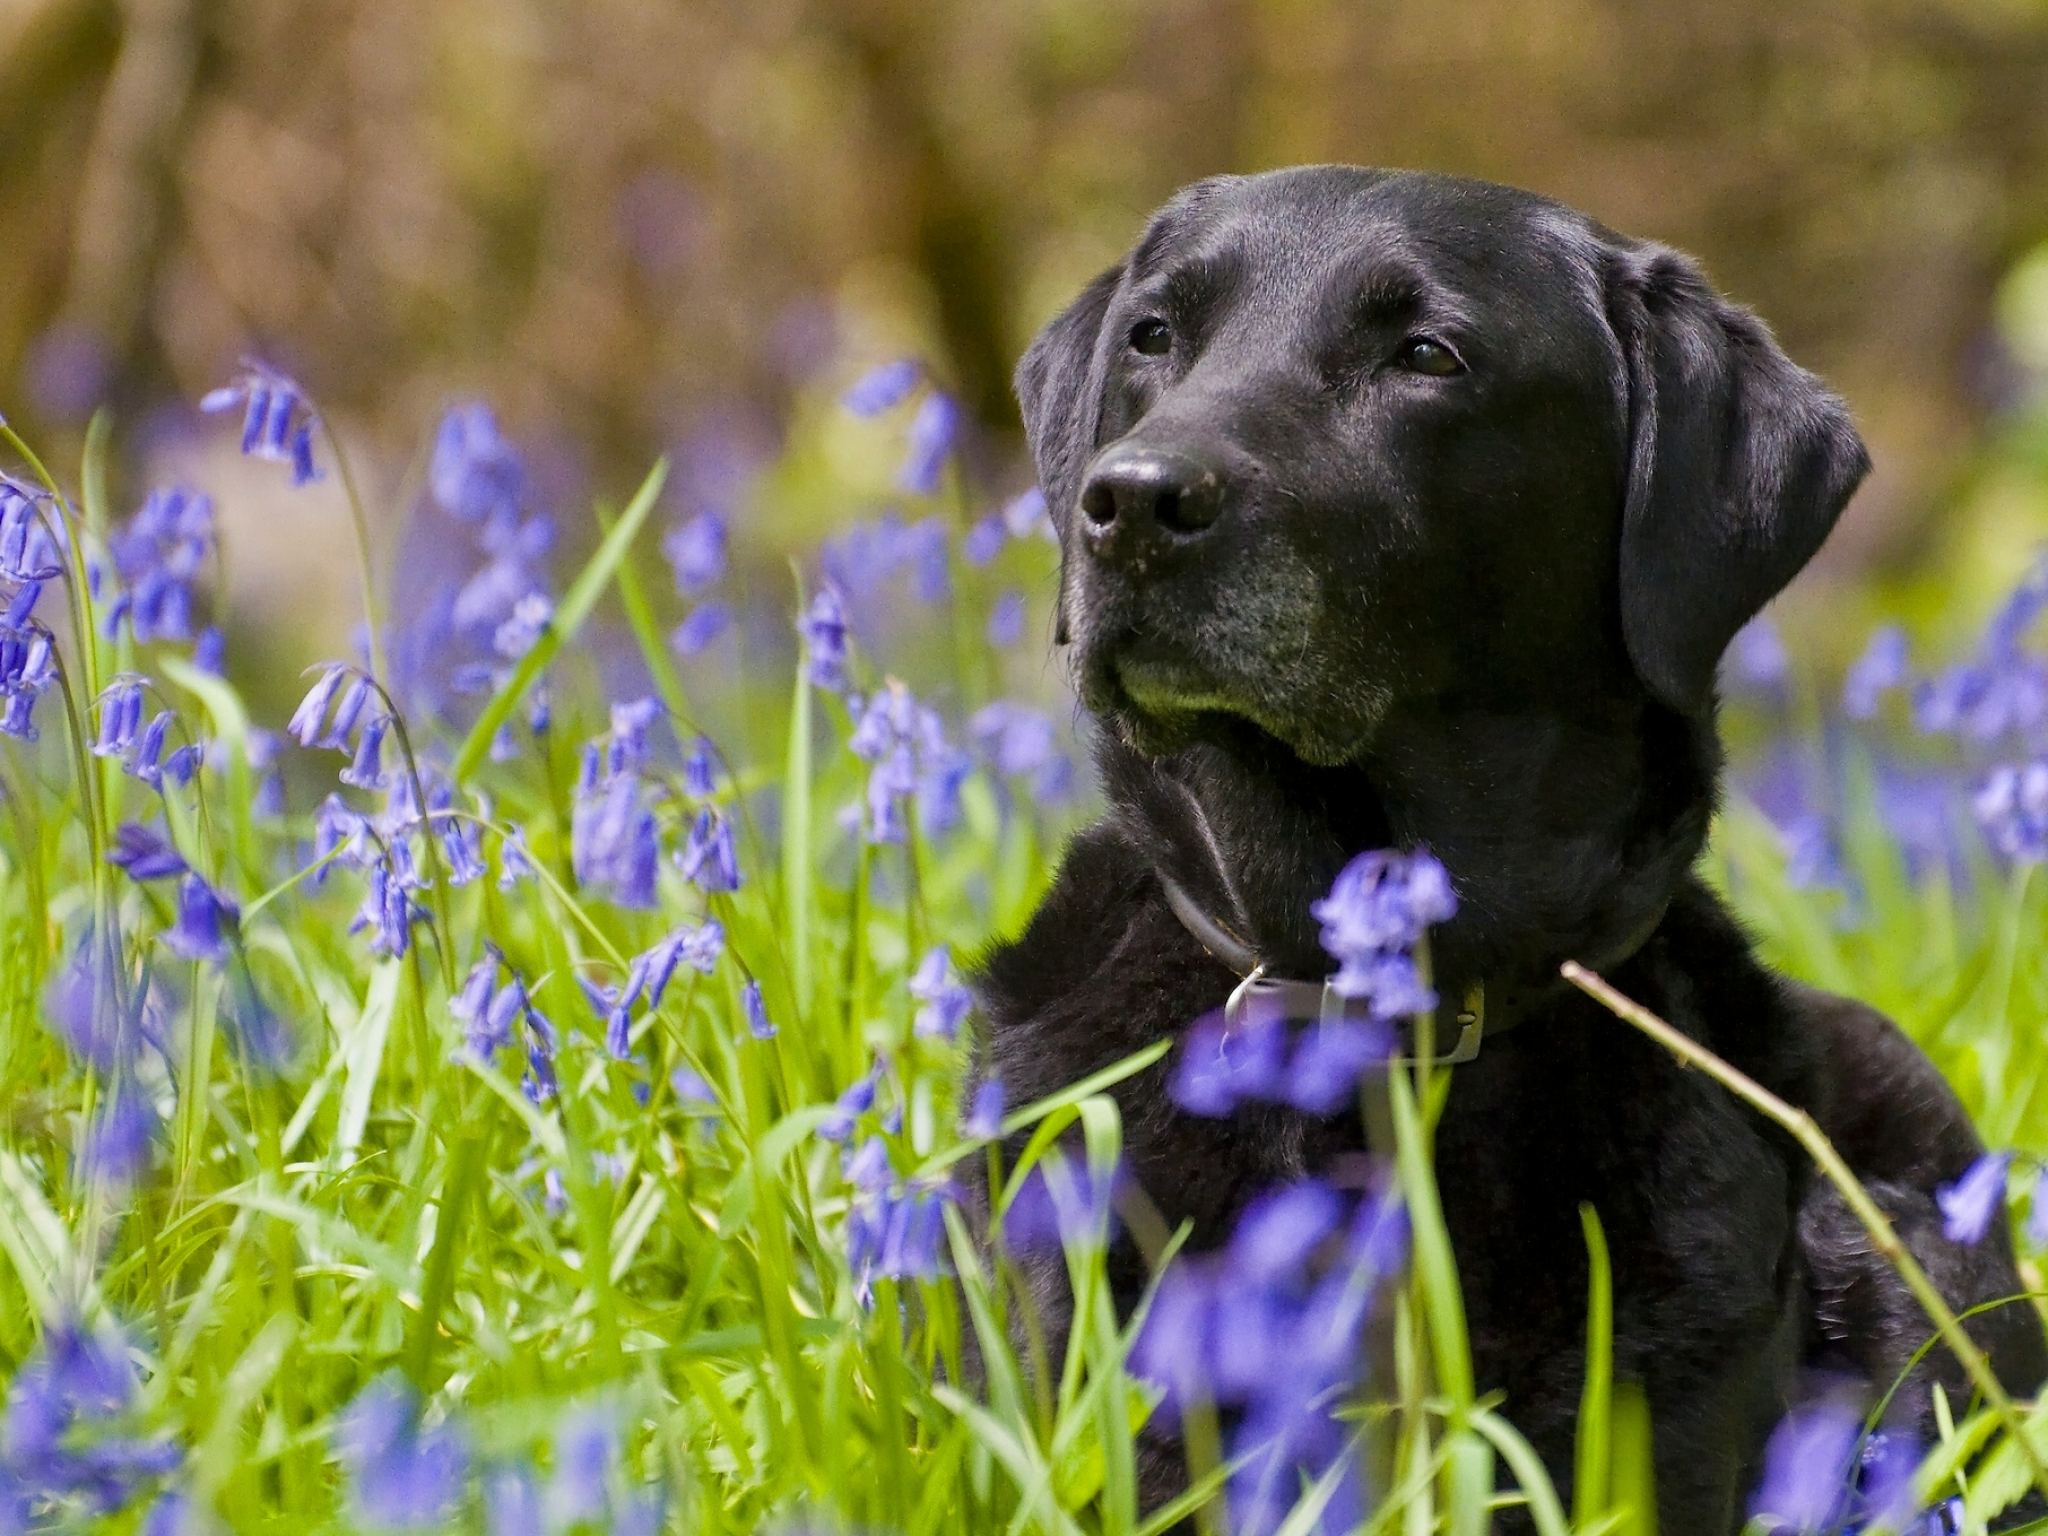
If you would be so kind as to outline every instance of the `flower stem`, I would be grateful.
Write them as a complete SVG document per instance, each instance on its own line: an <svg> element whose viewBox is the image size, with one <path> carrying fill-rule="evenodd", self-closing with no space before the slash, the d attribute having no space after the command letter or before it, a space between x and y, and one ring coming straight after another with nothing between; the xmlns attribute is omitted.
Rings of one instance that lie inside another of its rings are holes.
<svg viewBox="0 0 2048 1536"><path fill-rule="evenodd" d="M1568 961L1560 968L1565 979L1671 1052L1685 1066L1696 1067L1791 1134L1840 1193L1866 1229L1876 1250L1889 1262L1914 1295L1985 1401L2017 1444L2036 1486L2048 1495L2048 1468L2027 1432L2027 1425L1982 1351L1965 1330L1936 1287L1900 1239L1888 1219L1810 1115L1783 1100L1576 962Z"/></svg>
<svg viewBox="0 0 2048 1536"><path fill-rule="evenodd" d="M337 434L323 413L319 418L321 431L337 469L350 511L356 549L359 585L367 632L371 674L376 682L388 684L391 680L383 645L381 620L377 609L375 573L371 557L367 518L354 476Z"/></svg>

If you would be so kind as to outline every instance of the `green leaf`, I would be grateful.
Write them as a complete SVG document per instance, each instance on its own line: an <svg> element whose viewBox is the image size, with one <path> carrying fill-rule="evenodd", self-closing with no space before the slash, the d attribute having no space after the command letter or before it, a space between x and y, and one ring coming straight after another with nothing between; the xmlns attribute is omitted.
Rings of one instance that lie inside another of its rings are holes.
<svg viewBox="0 0 2048 1536"><path fill-rule="evenodd" d="M550 622L516 666L509 680L485 707L462 744L450 772L457 785L465 781L483 761L497 732L534 682L559 651L577 633L629 551L637 533L655 504L668 473L668 460L657 461L617 522L607 533L554 612Z"/></svg>

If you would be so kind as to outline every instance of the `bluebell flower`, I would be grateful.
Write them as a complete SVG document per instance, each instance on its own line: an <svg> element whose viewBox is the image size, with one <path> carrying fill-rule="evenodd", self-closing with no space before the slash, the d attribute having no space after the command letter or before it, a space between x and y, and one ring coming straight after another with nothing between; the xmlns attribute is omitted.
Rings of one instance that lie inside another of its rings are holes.
<svg viewBox="0 0 2048 1536"><path fill-rule="evenodd" d="M1281 1094L1285 1101L1309 1115L1330 1115L1355 1101L1360 1078L1382 1068L1399 1045L1393 1031L1383 1023L1336 1020L1317 1024L1302 1031L1291 1053Z"/></svg>
<svg viewBox="0 0 2048 1536"><path fill-rule="evenodd" d="M1328 895L1310 909L1322 926L1321 944L1340 964L1328 985L1345 997L1367 999L1373 1018L1387 1020L1435 1007L1435 998L1422 983L1408 952L1421 941L1429 926L1448 920L1458 908L1444 867L1423 850L1407 855L1382 849L1358 855L1339 874Z"/></svg>
<svg viewBox="0 0 2048 1536"><path fill-rule="evenodd" d="M914 1031L919 1037L953 1040L973 1005L973 994L953 976L948 947L942 944L929 950L908 983L909 993L922 1004L914 1019Z"/></svg>
<svg viewBox="0 0 2048 1536"><path fill-rule="evenodd" d="M142 681L125 677L108 686L101 695L99 732L90 749L94 757L124 756L133 749L140 727L144 701Z"/></svg>
<svg viewBox="0 0 2048 1536"><path fill-rule="evenodd" d="M2038 760L2024 766L2000 765L1973 798L1972 809L1993 848L2015 863L2039 863L2048 858L2048 760Z"/></svg>
<svg viewBox="0 0 2048 1536"><path fill-rule="evenodd" d="M210 676L224 676L225 640L222 630L217 625L207 625L200 633L194 643L191 661L195 669Z"/></svg>
<svg viewBox="0 0 2048 1536"><path fill-rule="evenodd" d="M148 1036L144 1023L144 999L129 989L126 996L107 944L89 928L76 943L69 961L50 977L45 1012L68 1048L104 1076L112 1076L134 1065Z"/></svg>
<svg viewBox="0 0 2048 1536"><path fill-rule="evenodd" d="M45 583L39 580L23 581L10 599L4 613L0 615L0 629L19 631L29 627Z"/></svg>
<svg viewBox="0 0 2048 1536"><path fill-rule="evenodd" d="M1285 1023L1269 1011L1253 1007L1235 1029L1227 1026L1220 1011L1197 1020L1183 1035L1179 1058L1168 1085L1173 1102L1188 1113L1210 1118L1229 1116L1243 1101L1272 1101L1281 1098L1287 1089L1287 1032Z"/></svg>
<svg viewBox="0 0 2048 1536"><path fill-rule="evenodd" d="M313 862L319 863L333 856L338 862L366 869L375 857L370 841L368 820L335 794L330 794L315 811ZM323 883L328 869L324 867L312 876L315 883Z"/></svg>
<svg viewBox="0 0 2048 1536"><path fill-rule="evenodd" d="M706 807L699 811L677 863L683 877L708 894L727 893L738 890L741 882L733 829L729 821L714 808Z"/></svg>
<svg viewBox="0 0 2048 1536"><path fill-rule="evenodd" d="M1050 518L1048 506L1041 490L1035 484L1006 504L1002 514L1005 525L1012 537L1019 540L1034 536L1057 543L1058 533Z"/></svg>
<svg viewBox="0 0 2048 1536"><path fill-rule="evenodd" d="M704 798L714 794L716 785L716 766L713 746L709 739L700 735L694 739L685 758L684 769L684 786L687 793L694 798Z"/></svg>
<svg viewBox="0 0 2048 1536"><path fill-rule="evenodd" d="M669 1080L671 1088L680 1101L716 1105L716 1095L702 1076L686 1065L671 1072Z"/></svg>
<svg viewBox="0 0 2048 1536"><path fill-rule="evenodd" d="M520 522L486 522L479 537L488 559L458 590L449 611L449 622L464 632L488 628L495 642L497 628L527 596L544 595L545 577L542 564L552 547L555 534L553 519L538 513Z"/></svg>
<svg viewBox="0 0 2048 1536"><path fill-rule="evenodd" d="M692 610L671 632L670 643L674 650L685 657L698 655L722 637L732 626L732 610L727 603L714 601L701 604Z"/></svg>
<svg viewBox="0 0 2048 1536"><path fill-rule="evenodd" d="M1006 1250L1013 1253L1052 1253L1106 1241L1113 1216L1113 1204L1124 1174L1119 1167L1103 1178L1085 1164L1073 1168L1061 1154L1053 1153L1040 1160L1021 1182L1002 1213L1000 1239Z"/></svg>
<svg viewBox="0 0 2048 1536"><path fill-rule="evenodd" d="M921 400L908 428L905 459L899 469L897 483L904 492L916 495L935 495L941 489L945 464L952 454L961 424L961 412L957 403L947 394L934 390Z"/></svg>
<svg viewBox="0 0 2048 1536"><path fill-rule="evenodd" d="M1723 662L1732 681L1740 687L1756 692L1775 693L1783 690L1789 671L1789 658L1776 627L1766 615L1758 614L1738 632L1730 643Z"/></svg>
<svg viewBox="0 0 2048 1536"><path fill-rule="evenodd" d="M385 739L393 723L393 716L381 714L374 717L364 725L358 737L352 761L338 776L341 782L365 789L385 788L389 780L383 762L383 747Z"/></svg>
<svg viewBox="0 0 2048 1536"><path fill-rule="evenodd" d="M2048 1166L2044 1166L2037 1175L2032 1194L2028 1221L2025 1229L2028 1241L2035 1249L2048 1248Z"/></svg>
<svg viewBox="0 0 2048 1536"><path fill-rule="evenodd" d="M648 731L662 716L662 707L656 698L647 696L632 700L613 703L610 708L610 745L607 760L608 770L615 773L628 769L639 769L646 762L648 750Z"/></svg>
<svg viewBox="0 0 2048 1536"><path fill-rule="evenodd" d="M492 648L501 657L515 661L522 657L533 647L552 619L554 609L552 600L538 590L525 593L513 603L510 613L493 631Z"/></svg>
<svg viewBox="0 0 2048 1536"><path fill-rule="evenodd" d="M1071 780L1072 763L1057 750L1054 721L1043 711L1014 701L1002 700L983 707L969 720L969 734L981 754L1000 775L1029 778L1034 797L1042 801L1056 800Z"/></svg>
<svg viewBox="0 0 2048 1536"><path fill-rule="evenodd" d="M881 415L907 399L919 382L921 371L916 360L905 358L878 365L860 377L841 397L843 407L856 416L871 417Z"/></svg>
<svg viewBox="0 0 2048 1536"><path fill-rule="evenodd" d="M527 1068L522 1080L522 1089L531 1102L538 1104L554 1098L560 1090L555 1065L558 1048L558 1036L550 1020L530 1003L524 1014L527 1049Z"/></svg>
<svg viewBox="0 0 2048 1536"><path fill-rule="evenodd" d="M1973 1246L1982 1240L1996 1217L2004 1211L2008 1170L2012 1161L2011 1152L1988 1152L1978 1157L1956 1181L1937 1187L1936 1200L1943 1216L1945 1236L1952 1242Z"/></svg>
<svg viewBox="0 0 2048 1536"><path fill-rule="evenodd" d="M447 867L450 886L461 887L483 877L488 871L482 857L481 831L475 822L465 817L450 814L437 817L436 829Z"/></svg>
<svg viewBox="0 0 2048 1536"><path fill-rule="evenodd" d="M603 779L590 770L579 783L572 807L571 863L578 882L595 893L605 894L622 907L648 909L655 905L659 848L657 819L644 803L642 785L636 773L616 769Z"/></svg>
<svg viewBox="0 0 2048 1536"><path fill-rule="evenodd" d="M327 718L329 708L341 686L351 678L351 671L345 664L332 663L325 666L313 686L304 697L287 724L286 732L304 747L313 747L320 737Z"/></svg>
<svg viewBox="0 0 2048 1536"><path fill-rule="evenodd" d="M1851 719L1866 720L1875 716L1884 693L1903 686L1908 676L1908 643L1903 630L1895 624L1886 624L1873 631L1864 651L1851 665L1845 677L1842 699L1844 713Z"/></svg>
<svg viewBox="0 0 2048 1536"><path fill-rule="evenodd" d="M252 359L228 386L209 392L200 402L201 411L214 414L241 406L244 420L240 449L244 455L291 465L293 486L302 486L323 478L314 461L312 435L319 418L303 388L285 374Z"/></svg>
<svg viewBox="0 0 2048 1536"><path fill-rule="evenodd" d="M606 1052L615 1060L626 1060L630 1054L630 1010L639 993L640 985L637 980L629 984L633 989L603 986L579 975L578 983L595 1016L603 1026Z"/></svg>
<svg viewBox="0 0 2048 1536"><path fill-rule="evenodd" d="M153 1105L138 1088L124 1087L102 1103L87 1130L82 1162L86 1176L94 1181L126 1187L148 1164L159 1119Z"/></svg>
<svg viewBox="0 0 2048 1536"><path fill-rule="evenodd" d="M561 1528L604 1515L608 1501L608 1484L618 1456L617 1432L608 1415L599 1410L585 1409L566 1416L555 1437L555 1471L548 1499L550 1517Z"/></svg>
<svg viewBox="0 0 2048 1536"><path fill-rule="evenodd" d="M750 978L742 989L742 1008L752 1037L758 1040L773 1039L779 1031L768 1016L759 982Z"/></svg>
<svg viewBox="0 0 2048 1536"><path fill-rule="evenodd" d="M107 862L122 869L136 882L148 882L184 874L188 867L164 834L133 822L121 824L115 831L115 846L106 853Z"/></svg>
<svg viewBox="0 0 2048 1536"><path fill-rule="evenodd" d="M72 1515L107 1516L126 1508L147 1481L173 1472L183 1460L179 1446L166 1439L143 1439L129 1432L126 1422L136 1402L137 1381L125 1338L113 1328L88 1329L70 1320L49 1323L38 1346L23 1362L8 1385L4 1424L0 1431L6 1454L0 1480L17 1512L39 1505L52 1516L59 1501L74 1500ZM24 1522L8 1529L30 1529Z"/></svg>
<svg viewBox="0 0 2048 1536"><path fill-rule="evenodd" d="M500 1463L487 1468L482 1475L481 1487L486 1529L490 1536L538 1536L548 1529L539 1487L531 1467L523 1463L511 1464Z"/></svg>
<svg viewBox="0 0 2048 1536"><path fill-rule="evenodd" d="M1833 1531L1847 1512L1852 1474L1864 1416L1859 1404L1848 1394L1835 1391L1793 1409L1782 1418L1765 1445L1763 1478L1750 1503L1750 1515L1773 1533Z"/></svg>
<svg viewBox="0 0 2048 1536"><path fill-rule="evenodd" d="M972 1098L969 1110L962 1122L962 1134L973 1139L991 1140L1000 1135L1006 1097L1005 1086L1000 1078L990 1077L978 1085Z"/></svg>
<svg viewBox="0 0 2048 1536"><path fill-rule="evenodd" d="M878 1069L873 1069L857 1079L836 1098L832 1115L820 1125L817 1134L827 1141L844 1142L851 1133L858 1118L873 1107L878 1081Z"/></svg>
<svg viewBox="0 0 2048 1536"><path fill-rule="evenodd" d="M1914 1479L1922 1455L1910 1432L1878 1431L1866 1436L1858 1456L1856 1515L1867 1527L1908 1532L1912 1519L1924 1508L1914 1494ZM1923 1526L1923 1536L1934 1536L1939 1526Z"/></svg>
<svg viewBox="0 0 2048 1536"><path fill-rule="evenodd" d="M166 946L183 959L219 964L227 959L229 951L228 936L234 932L239 920L238 907L198 875L188 872L179 886L176 922L160 936Z"/></svg>
<svg viewBox="0 0 2048 1536"><path fill-rule="evenodd" d="M347 930L352 934L367 930L371 932L370 953L401 958L409 948L411 926L428 915L411 893L419 884L417 873L404 851L406 844L401 840L390 843L388 856L371 864L367 870L368 886L364 899Z"/></svg>
<svg viewBox="0 0 2048 1536"><path fill-rule="evenodd" d="M163 748L174 717L169 711L159 711L138 737L123 763L124 771L154 788L160 788L163 777Z"/></svg>
<svg viewBox="0 0 2048 1536"><path fill-rule="evenodd" d="M522 835L515 827L505 833L500 839L500 874L497 884L500 891L509 891L518 883L537 877Z"/></svg>
<svg viewBox="0 0 2048 1536"><path fill-rule="evenodd" d="M348 1473L350 1502L355 1519L366 1526L396 1531L444 1529L466 1484L469 1461L468 1446L452 1426L426 1428L420 1422L421 1404L412 1388L388 1376L366 1387L344 1414L337 1437L339 1453Z"/></svg>
<svg viewBox="0 0 2048 1536"><path fill-rule="evenodd" d="M160 639L186 640L191 634L192 588L213 548L214 506L210 497L186 487L177 486L153 490L126 526L111 538L111 552L124 589L107 611L104 623L107 634L115 634L122 619L128 620L138 644Z"/></svg>
<svg viewBox="0 0 2048 1536"><path fill-rule="evenodd" d="M986 637L991 645L1001 648L1013 647L1021 640L1027 612L1026 600L1022 592L1013 589L1002 593L991 608L986 627Z"/></svg>
<svg viewBox="0 0 2048 1536"><path fill-rule="evenodd" d="M844 601L834 586L826 584L814 595L798 625L807 679L812 685L843 694L848 688L848 634Z"/></svg>
<svg viewBox="0 0 2048 1536"><path fill-rule="evenodd" d="M963 556L969 565L978 568L988 565L1000 554L1010 536L1001 513L991 513L979 519L964 537L962 547Z"/></svg>
<svg viewBox="0 0 2048 1536"><path fill-rule="evenodd" d="M942 1273L940 1247L945 1238L944 1211L951 1189L912 1184L897 1190L883 1189L868 1191L855 1201L846 1221L848 1259L858 1297L865 1303L870 1297L873 1278L934 1279Z"/></svg>
<svg viewBox="0 0 2048 1536"><path fill-rule="evenodd" d="M1958 732L1983 743L2011 733L2030 734L2048 718L2048 663L2019 649L2048 601L2048 559L2038 561L1989 622L1975 659L1923 680L1915 690L1913 709L1915 724L1925 732Z"/></svg>
<svg viewBox="0 0 2048 1536"><path fill-rule="evenodd" d="M503 436L490 406L480 402L467 402L448 409L438 428L428 470L428 490L443 510L463 521L475 523L508 522L517 519L525 488L525 466L516 448Z"/></svg>
<svg viewBox="0 0 2048 1536"><path fill-rule="evenodd" d="M848 1184L861 1193L874 1193L886 1190L894 1180L894 1171L884 1138L871 1134L856 1147L841 1152L841 1174Z"/></svg>
<svg viewBox="0 0 2048 1536"><path fill-rule="evenodd" d="M48 632L38 627L0 627L0 700L4 700L4 711L0 711L0 732L31 743L39 738L32 714L37 701L56 679L55 652Z"/></svg>
<svg viewBox="0 0 2048 1536"><path fill-rule="evenodd" d="M727 559L727 528L724 520L716 511L704 510L671 528L662 541L662 549L671 566L677 591L685 597L695 596L718 581L724 575Z"/></svg>
<svg viewBox="0 0 2048 1536"><path fill-rule="evenodd" d="M22 583L47 581L62 574L62 556L49 524L59 515L54 500L42 491L0 474L0 577Z"/></svg>

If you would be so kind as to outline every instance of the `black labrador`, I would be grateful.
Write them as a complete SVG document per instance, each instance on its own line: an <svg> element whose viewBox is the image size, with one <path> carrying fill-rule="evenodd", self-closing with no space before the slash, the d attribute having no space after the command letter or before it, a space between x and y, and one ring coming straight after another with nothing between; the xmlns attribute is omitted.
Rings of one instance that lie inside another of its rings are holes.
<svg viewBox="0 0 2048 1536"><path fill-rule="evenodd" d="M1588 1283L1578 1204L1597 1207L1613 1250L1616 1370L1643 1382L1652 1410L1661 1528L1669 1536L1724 1536L1738 1527L1766 1434L1816 1362L1887 1384L1928 1331L1920 1312L1789 1137L1557 979L1561 961L1579 959L1778 1094L1818 1116L1958 1308L2021 1290L2004 1231L1969 1249L1946 1242L1932 1194L1980 1151L1963 1109L1921 1053L1883 1016L1776 976L1694 871L1718 793L1715 668L1726 643L1818 549L1869 462L1844 407L1678 252L1621 236L1541 196L1440 175L1319 166L1195 184L1165 206L1123 263L1098 278L1033 342L1016 376L1028 437L1064 550L1058 634L1098 733L1110 812L1072 845L1042 910L981 972L991 1062L1019 1103L1066 1084L1218 1009L1240 979L1192 930L1212 922L1241 937L1271 975L1315 980L1330 971L1309 906L1359 850L1425 846L1451 871L1460 910L1432 939L1441 995L1484 984L1486 1039L1454 1073L1437 1154L1443 1201L1462 1276L1478 1373L1568 1488ZM1120 1086L1130 1173L1170 1221L1192 1220L1196 1246L1219 1243L1250 1196L1362 1149L1361 1119L1253 1107L1221 1120L1180 1113L1165 1091L1170 1061ZM2024 1303L1971 1324L2015 1390L2048 1376L2040 1328ZM1162 1498L1179 1478L1177 1448L1156 1440L1145 1448L1147 1495ZM1111 1262L1126 1304L1146 1277L1128 1245ZM1962 1402L1968 1384L1939 1356L1923 1368Z"/></svg>

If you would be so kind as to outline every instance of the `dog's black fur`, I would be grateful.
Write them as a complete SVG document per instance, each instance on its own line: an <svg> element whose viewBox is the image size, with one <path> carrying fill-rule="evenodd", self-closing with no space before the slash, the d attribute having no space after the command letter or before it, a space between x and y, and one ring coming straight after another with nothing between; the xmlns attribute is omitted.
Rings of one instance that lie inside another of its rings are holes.
<svg viewBox="0 0 2048 1536"><path fill-rule="evenodd" d="M1719 1536L1737 1528L1766 1433L1815 1362L1886 1384L1927 1332L1923 1317L1793 1141L1556 978L1560 961L1578 958L1828 1128L1957 1307L2020 1290L2004 1232L1969 1250L1945 1242L1931 1195L1980 1150L1961 1106L1916 1048L1871 1009L1794 985L1763 967L1721 903L1692 875L1717 795L1714 669L1729 638L1814 554L1868 464L1845 409L1682 257L1527 193L1443 176L1320 167L1198 183L1166 205L1135 249L1037 337L1017 373L1028 436L1064 550L1059 633L1099 733L1109 814L1077 840L1028 932L984 963L990 1063L1023 1103L1215 1011L1237 979L1182 927L1162 898L1162 871L1252 942L1275 974L1318 978L1330 968L1308 910L1350 855L1379 846L1428 847L1451 871L1461 909L1431 940L1443 994L1475 981L1524 1020L1454 1072L1437 1161L1479 1372L1566 1487L1581 1369L1587 1271L1577 1205L1596 1206L1614 1254L1616 1370L1644 1382L1652 1410L1662 1531ZM1170 1222L1192 1219L1196 1246L1219 1243L1249 1196L1362 1148L1359 1119L1252 1107L1218 1121L1177 1111L1160 1066L1119 1086L1130 1172ZM1971 1325L2016 1390L2048 1374L2040 1330L2023 1304ZM1145 1450L1150 1497L1175 1486L1178 1451L1156 1439ZM1112 1261L1125 1303L1144 1281L1128 1245ZM1933 1359L1923 1371L1968 1397L1956 1372Z"/></svg>

